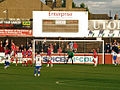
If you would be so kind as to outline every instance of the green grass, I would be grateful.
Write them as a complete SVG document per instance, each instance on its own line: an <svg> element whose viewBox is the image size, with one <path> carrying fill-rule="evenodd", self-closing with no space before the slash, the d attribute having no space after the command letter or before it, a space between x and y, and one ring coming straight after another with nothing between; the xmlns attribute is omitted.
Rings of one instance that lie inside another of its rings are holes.
<svg viewBox="0 0 120 90"><path fill-rule="evenodd" d="M41 70L41 76L39 77L34 77L34 67L23 67L20 65L19 65L16 67L15 65L11 65L10 67L5 70L3 68L3 64L0 64L0 90L119 90L120 84L120 66L115 67L114 65L98 65L98 67L93 67L93 65L54 65L54 67L52 68L46 68L46 64L45 66L44 64Z"/></svg>

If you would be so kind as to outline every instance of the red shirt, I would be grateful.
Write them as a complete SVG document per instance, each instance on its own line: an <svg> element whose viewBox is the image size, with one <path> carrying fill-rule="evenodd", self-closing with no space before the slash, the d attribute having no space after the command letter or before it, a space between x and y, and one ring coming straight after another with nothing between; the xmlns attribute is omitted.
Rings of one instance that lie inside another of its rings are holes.
<svg viewBox="0 0 120 90"><path fill-rule="evenodd" d="M15 50L15 45L12 45L11 48L13 50Z"/></svg>
<svg viewBox="0 0 120 90"><path fill-rule="evenodd" d="M93 51L94 57L95 58L97 58L97 54L95 50Z"/></svg>
<svg viewBox="0 0 120 90"><path fill-rule="evenodd" d="M74 43L73 45L74 49L77 49L78 48L77 43Z"/></svg>
<svg viewBox="0 0 120 90"><path fill-rule="evenodd" d="M27 54L27 58L32 58L32 51L30 51L28 50L26 54Z"/></svg>
<svg viewBox="0 0 120 90"><path fill-rule="evenodd" d="M59 48L58 51L58 53L62 53L62 49Z"/></svg>
<svg viewBox="0 0 120 90"><path fill-rule="evenodd" d="M51 54L51 50L48 50L47 53L48 56L52 55Z"/></svg>
<svg viewBox="0 0 120 90"><path fill-rule="evenodd" d="M23 58L26 58L27 53L28 52L24 51L22 53Z"/></svg>
<svg viewBox="0 0 120 90"><path fill-rule="evenodd" d="M10 52L10 50L8 49L5 50L5 55L9 54Z"/></svg>
<svg viewBox="0 0 120 90"><path fill-rule="evenodd" d="M4 47L0 47L0 52L4 52Z"/></svg>

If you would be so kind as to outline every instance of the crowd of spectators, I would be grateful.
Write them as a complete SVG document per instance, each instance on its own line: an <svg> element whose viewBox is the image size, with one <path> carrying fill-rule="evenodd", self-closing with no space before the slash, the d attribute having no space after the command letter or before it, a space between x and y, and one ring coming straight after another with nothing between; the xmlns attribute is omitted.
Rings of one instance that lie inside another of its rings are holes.
<svg viewBox="0 0 120 90"><path fill-rule="evenodd" d="M17 52L21 52L26 48L27 51L31 46L32 48L32 39L29 43L27 40L27 43L23 45L24 44L18 45L16 45L14 41L12 40L7 39L3 41L1 39L0 44L0 52L6 52L4 51L8 48L10 51L11 49L12 43L14 43L15 45L15 49L16 47Z"/></svg>
<svg viewBox="0 0 120 90"><path fill-rule="evenodd" d="M49 43L45 41L36 41L35 46L35 50L37 54L37 52L46 53L48 48L49 47L50 47L53 54L54 53L67 53L68 50L71 49L75 52L77 52L78 47L76 42L71 42L73 41L69 42L49 42Z"/></svg>
<svg viewBox="0 0 120 90"><path fill-rule="evenodd" d="M49 46L51 49L52 53L67 53L68 51L68 50L72 49L76 54L78 50L78 45L75 41L73 42L74 41L68 42L46 42L46 40L42 41L36 41L35 46L35 50L36 54L38 52L42 53L46 53ZM113 49L116 53L120 53L120 43L118 42L116 41L118 40L115 40L111 43L105 43L104 47L105 51L105 53L111 53ZM6 48L9 48L11 51L11 46L12 42L13 42L15 41L11 40L6 39L6 40L3 41L2 39L0 42L0 52L4 52ZM32 49L32 46L33 40L29 41L31 42L27 41L25 45L25 43L20 45L14 45L16 46L16 50L19 52L21 52L25 49L27 50L31 47ZM100 52L100 48L97 48L97 52ZM92 54L92 51L91 52Z"/></svg>
<svg viewBox="0 0 120 90"><path fill-rule="evenodd" d="M120 53L120 43L118 42L117 41L117 40L112 41L114 42L109 43L105 43L105 53L111 53L113 49L116 53Z"/></svg>

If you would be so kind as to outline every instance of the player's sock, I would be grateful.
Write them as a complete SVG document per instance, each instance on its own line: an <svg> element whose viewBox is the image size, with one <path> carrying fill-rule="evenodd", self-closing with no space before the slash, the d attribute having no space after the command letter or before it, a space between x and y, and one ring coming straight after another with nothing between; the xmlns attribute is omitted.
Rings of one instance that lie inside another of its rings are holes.
<svg viewBox="0 0 120 90"><path fill-rule="evenodd" d="M52 64L51 60L49 60L50 62L50 64Z"/></svg>
<svg viewBox="0 0 120 90"><path fill-rule="evenodd" d="M49 61L47 61L47 67L49 67Z"/></svg>
<svg viewBox="0 0 120 90"><path fill-rule="evenodd" d="M17 57L16 59L16 67L17 65Z"/></svg>
<svg viewBox="0 0 120 90"><path fill-rule="evenodd" d="M114 61L115 65L116 67L116 61Z"/></svg>
<svg viewBox="0 0 120 90"><path fill-rule="evenodd" d="M38 71L38 76L40 76L40 71Z"/></svg>
<svg viewBox="0 0 120 90"><path fill-rule="evenodd" d="M37 71L35 68L35 73L36 75Z"/></svg>
<svg viewBox="0 0 120 90"><path fill-rule="evenodd" d="M94 64L96 63L95 60L93 60Z"/></svg>

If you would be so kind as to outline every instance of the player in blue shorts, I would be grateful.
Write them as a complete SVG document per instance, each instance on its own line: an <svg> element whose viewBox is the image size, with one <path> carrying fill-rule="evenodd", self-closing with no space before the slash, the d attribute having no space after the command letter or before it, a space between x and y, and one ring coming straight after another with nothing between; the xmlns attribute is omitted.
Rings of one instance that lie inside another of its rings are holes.
<svg viewBox="0 0 120 90"><path fill-rule="evenodd" d="M42 64L42 58L40 54L39 55L39 51L37 55L36 54L36 58L35 63L36 61L35 68L35 72L34 76L36 76L37 75L37 71L38 69L38 77L40 77L40 71Z"/></svg>
<svg viewBox="0 0 120 90"><path fill-rule="evenodd" d="M113 59L115 66L117 65L117 54L113 49L112 51Z"/></svg>
<svg viewBox="0 0 120 90"><path fill-rule="evenodd" d="M5 51L5 55L4 59L3 57L1 61L5 60L4 68L5 70L8 66L9 68L10 62L10 50L7 48Z"/></svg>

